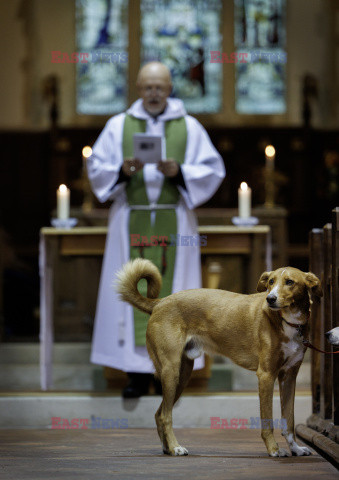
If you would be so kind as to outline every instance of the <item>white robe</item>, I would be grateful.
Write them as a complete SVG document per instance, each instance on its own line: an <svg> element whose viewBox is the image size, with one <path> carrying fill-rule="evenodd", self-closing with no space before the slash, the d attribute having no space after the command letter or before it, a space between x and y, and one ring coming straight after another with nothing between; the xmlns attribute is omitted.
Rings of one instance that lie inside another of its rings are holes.
<svg viewBox="0 0 339 480"><path fill-rule="evenodd" d="M91 362L97 364L108 366L128 372L151 373L155 370L145 347L134 346L134 323L132 306L119 300L113 286L116 272L129 260L129 210L125 190L125 182L112 187L116 183L123 160L122 138L125 113L110 118L93 148L93 153L88 162L88 173L94 193L100 201L114 200L109 215L109 230L107 236L99 289L92 345ZM206 132L197 120L187 114L182 102L177 99L168 99L165 111L155 119L144 110L141 99L138 99L127 112L135 117L146 120L146 133L164 135L164 125L166 121L184 116L187 128L187 143L184 163L181 167L187 190L179 187L181 197L177 209L177 233L181 235L197 235L197 221L192 209L205 202L214 194L225 176L224 162L212 144ZM173 293L181 290L201 287L200 248L192 246L177 246L173 282ZM155 164L145 164L144 169L144 177L149 202L156 202L159 197L164 177L156 168ZM203 367L203 356L195 361L195 369Z"/></svg>

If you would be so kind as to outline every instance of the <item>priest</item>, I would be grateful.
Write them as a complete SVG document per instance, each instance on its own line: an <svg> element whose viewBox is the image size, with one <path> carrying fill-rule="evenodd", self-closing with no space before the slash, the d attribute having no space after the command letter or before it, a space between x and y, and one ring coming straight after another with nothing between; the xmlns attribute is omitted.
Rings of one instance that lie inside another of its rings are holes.
<svg viewBox="0 0 339 480"><path fill-rule="evenodd" d="M181 100L169 97L172 89L171 77L168 68L160 62L152 62L143 66L138 74L137 85L140 97L125 113L118 114L110 119L95 143L92 155L88 161L88 174L94 193L100 202L113 201L109 214L109 224L99 289L92 345L91 362L97 364L111 367L128 372L130 382L123 392L123 397L138 397L147 393L151 376L154 369L145 345L145 338L148 316L119 300L113 286L115 275L125 262L139 256L150 259L156 264L163 276L162 297L181 290L201 287L201 273L199 239L196 219L193 209L205 202L214 194L225 176L224 162L211 142L205 130L196 119L188 115ZM157 163L142 162L134 157L133 136L139 132L163 137L165 148ZM203 357L195 360L195 369L203 368ZM146 284L141 281L138 286L140 292L146 295Z"/></svg>

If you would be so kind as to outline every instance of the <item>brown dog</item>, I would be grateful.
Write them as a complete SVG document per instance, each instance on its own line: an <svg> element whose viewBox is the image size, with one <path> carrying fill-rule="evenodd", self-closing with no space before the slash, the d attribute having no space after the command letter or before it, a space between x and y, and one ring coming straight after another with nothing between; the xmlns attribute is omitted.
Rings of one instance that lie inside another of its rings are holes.
<svg viewBox="0 0 339 480"><path fill-rule="evenodd" d="M308 323L312 302L312 295L322 296L320 281L313 273L306 273L291 267L283 268L262 274L257 287L259 293L247 295L212 289L195 289L178 292L161 299L157 298L161 288L161 275L152 262L144 259L137 259L126 264L118 275L117 289L122 299L141 310L151 314L146 333L146 345L163 388L163 400L155 416L159 436L165 453L172 455L188 455L187 450L179 445L172 429L172 410L190 377L195 359L204 352L224 355L242 367L256 372L259 385L260 413L262 421L261 435L270 456L287 456L287 451L278 447L273 434L273 422L266 422L273 417L272 409L274 382L277 377L279 381L282 417L288 425L282 432L293 455L311 455L310 449L297 445L295 440L294 423L294 402L296 377L306 349L302 342L303 337L308 338ZM138 281L143 278L148 282L147 298L142 296L137 289Z"/></svg>

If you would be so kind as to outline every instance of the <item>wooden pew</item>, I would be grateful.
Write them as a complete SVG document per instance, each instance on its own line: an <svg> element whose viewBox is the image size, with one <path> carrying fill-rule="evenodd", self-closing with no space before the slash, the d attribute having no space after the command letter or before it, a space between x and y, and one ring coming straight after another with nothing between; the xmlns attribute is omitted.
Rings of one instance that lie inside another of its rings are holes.
<svg viewBox="0 0 339 480"><path fill-rule="evenodd" d="M338 279L339 271L339 207L338 207L332 211L332 307L331 328L339 327L339 322L338 318L339 314L339 277ZM333 397L333 407L332 416L334 425L339 425L339 355L332 355L332 375Z"/></svg>
<svg viewBox="0 0 339 480"><path fill-rule="evenodd" d="M322 285L324 284L324 229L312 229L309 235L310 259L310 270L321 279ZM312 405L312 414L319 414L320 412L321 379L323 378L323 371L321 367L321 354L313 349L311 355ZM316 305L312 310L312 316L310 320L312 327L310 334L311 341L313 344L320 345L324 333L322 329L323 324L322 320L323 316L323 310L322 312L323 302L319 305Z"/></svg>
<svg viewBox="0 0 339 480"><path fill-rule="evenodd" d="M327 342L325 343L325 333L331 329L331 306L332 284L331 272L332 272L332 224L326 224L323 229L324 231L324 242L323 249L324 260L323 283L322 281L324 295L322 301L321 333L320 340L320 347L323 351L326 345L328 351L330 347ZM328 419L332 418L332 356L328 355L320 354L321 364L321 385L320 408L320 417L324 419Z"/></svg>
<svg viewBox="0 0 339 480"><path fill-rule="evenodd" d="M307 425L298 425L295 432L314 447L320 449L335 465L339 467L339 355L330 355L317 352L312 350L311 356L312 390L312 414L307 420ZM327 224L321 229L313 229L309 236L310 258L310 270L321 279L324 295L319 303L314 302L310 324L311 329L310 334L311 343L323 350L328 351L338 350L330 345L325 338L325 333L331 329L338 326L339 306L339 206L332 211L332 224Z"/></svg>

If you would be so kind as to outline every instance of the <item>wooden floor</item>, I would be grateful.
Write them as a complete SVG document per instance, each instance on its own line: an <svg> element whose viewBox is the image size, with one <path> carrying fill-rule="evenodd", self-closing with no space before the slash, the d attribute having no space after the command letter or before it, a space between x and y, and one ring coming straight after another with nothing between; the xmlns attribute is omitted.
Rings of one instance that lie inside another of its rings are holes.
<svg viewBox="0 0 339 480"><path fill-rule="evenodd" d="M338 478L338 470L316 453L309 457L268 458L258 430L236 430L176 429L177 438L182 445L188 448L190 455L186 457L170 457L162 453L155 429L126 429L117 430L90 429L86 430L0 430L0 476L1 480L42 479L94 479L102 480L114 478L121 479L195 479L252 479L285 479L322 480ZM285 447L283 439L277 433L276 437L281 446Z"/></svg>

